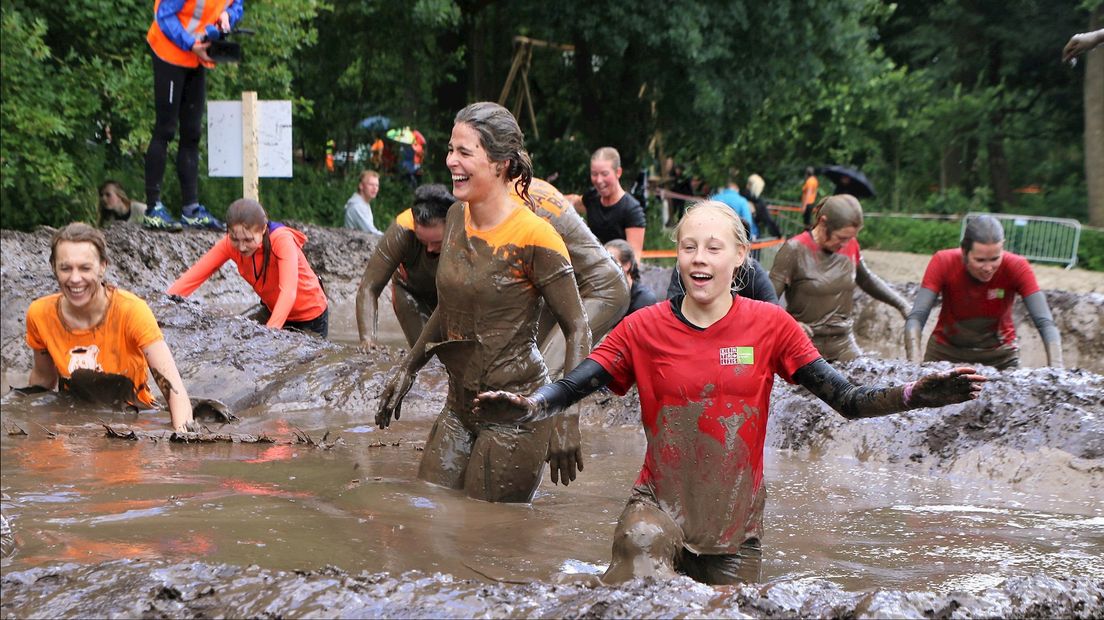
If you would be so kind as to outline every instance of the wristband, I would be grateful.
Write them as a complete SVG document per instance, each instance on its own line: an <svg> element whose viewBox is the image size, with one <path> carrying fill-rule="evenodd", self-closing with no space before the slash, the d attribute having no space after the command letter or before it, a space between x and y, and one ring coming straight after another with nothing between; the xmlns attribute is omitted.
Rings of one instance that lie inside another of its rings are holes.
<svg viewBox="0 0 1104 620"><path fill-rule="evenodd" d="M903 402L906 407L910 407L910 403L912 395L916 382L910 382L904 386L903 395Z"/></svg>

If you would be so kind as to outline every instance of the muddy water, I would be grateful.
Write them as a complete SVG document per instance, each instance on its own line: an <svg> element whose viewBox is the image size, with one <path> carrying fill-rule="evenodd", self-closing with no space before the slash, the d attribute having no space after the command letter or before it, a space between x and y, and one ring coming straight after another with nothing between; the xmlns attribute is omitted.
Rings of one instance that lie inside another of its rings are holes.
<svg viewBox="0 0 1104 620"><path fill-rule="evenodd" d="M125 414L41 410L9 395L4 402L4 425L22 427L30 435L1 437L3 513L15 533L17 552L3 560L4 573L65 561L92 563L121 558L257 565L273 569L318 569L331 564L349 571L442 572L470 579L550 580L564 573L597 573L607 564L612 529L642 460L642 434L632 428L588 426L586 438L587 469L577 483L565 488L544 483L531 506L492 505L467 499L460 493L417 482L415 476L430 418L420 415L383 432L366 425L362 415L336 410L299 411L245 418L235 430L286 440L296 427L319 439L327 431L343 440L329 451L304 445L186 445L106 439L95 421L101 418L142 428L159 428L160 420ZM765 521L764 581L824 578L846 589L971 590L994 586L1012 574L1104 574L1104 492L1099 488L1022 489L1002 482L979 485L954 475L938 476L838 454L815 458L801 452L771 451L767 459L768 500ZM60 434L49 439L43 426Z"/></svg>

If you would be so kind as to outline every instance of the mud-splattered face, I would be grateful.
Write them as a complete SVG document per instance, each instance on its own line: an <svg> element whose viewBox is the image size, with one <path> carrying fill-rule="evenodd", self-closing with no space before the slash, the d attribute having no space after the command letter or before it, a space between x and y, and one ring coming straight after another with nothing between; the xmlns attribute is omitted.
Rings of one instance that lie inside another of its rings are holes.
<svg viewBox="0 0 1104 620"><path fill-rule="evenodd" d="M112 211L121 215L129 213L129 205L125 204L119 195L117 187L113 184L109 184L104 187L100 194L100 198L103 206Z"/></svg>
<svg viewBox="0 0 1104 620"><path fill-rule="evenodd" d="M503 184L504 164L491 161L481 142L478 132L467 123L459 123L454 126L449 143L446 164L453 180L453 194L458 200L468 202L478 202L490 193L495 186Z"/></svg>
<svg viewBox="0 0 1104 620"><path fill-rule="evenodd" d="M54 271L60 290L67 301L74 307L83 307L90 303L98 292L107 266L100 256L95 246L91 242L61 241L56 245Z"/></svg>
<svg viewBox="0 0 1104 620"><path fill-rule="evenodd" d="M428 225L423 225L415 222L414 229L415 236L422 245L424 245L428 254L435 255L440 253L443 243L445 223L443 219L439 219Z"/></svg>
<svg viewBox="0 0 1104 620"><path fill-rule="evenodd" d="M611 198L615 196L620 188L620 177L623 170L619 167L615 168L613 162L603 158L599 158L590 161L590 173L592 184L601 198Z"/></svg>
<svg viewBox="0 0 1104 620"><path fill-rule="evenodd" d="M260 248L263 242L263 236L265 228L262 226L251 228L241 224L236 224L230 226L227 234L230 242L234 248L238 250L244 257L250 257Z"/></svg>
<svg viewBox="0 0 1104 620"><path fill-rule="evenodd" d="M981 282L987 282L991 280L1001 265L1003 254L1003 241L987 244L975 242L965 256L966 269L970 276Z"/></svg>
<svg viewBox="0 0 1104 620"><path fill-rule="evenodd" d="M708 305L724 296L730 296L730 289L735 271L745 261L748 247L738 244L731 222L719 214L704 210L689 212L679 230L677 260L687 297L702 305Z"/></svg>
<svg viewBox="0 0 1104 620"><path fill-rule="evenodd" d="M820 229L820 234L817 240L821 247L826 251L834 253L837 252L845 245L857 236L859 229L855 226L847 226L828 232L826 221L822 220L818 225Z"/></svg>

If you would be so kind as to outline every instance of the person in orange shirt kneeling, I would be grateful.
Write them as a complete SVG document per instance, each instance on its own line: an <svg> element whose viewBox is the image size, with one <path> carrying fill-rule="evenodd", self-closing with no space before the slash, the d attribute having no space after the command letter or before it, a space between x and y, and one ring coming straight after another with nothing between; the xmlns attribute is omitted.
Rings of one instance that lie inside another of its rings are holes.
<svg viewBox="0 0 1104 620"><path fill-rule="evenodd" d="M292 328L306 332L312 332L324 338L328 335L328 304L320 280L308 263L302 249L307 240L306 234L279 223L270 221L262 205L256 201L242 198L231 204L227 212L228 232L207 253L172 284L166 293L186 297L196 290L227 261L232 260L241 276L253 287L267 310L265 320L266 326L273 329Z"/></svg>
<svg viewBox="0 0 1104 620"><path fill-rule="evenodd" d="M192 406L173 357L154 316L146 302L132 293L104 283L108 259L105 237L101 232L83 223L72 223L56 232L51 241L50 264L61 291L35 300L27 310L27 343L35 353L29 384L45 389L78 392L85 386L114 384L107 375L124 378L130 393L123 396L125 404L140 408L158 407L148 385L148 374L152 374L168 405L172 427L177 432L186 431L193 420Z"/></svg>

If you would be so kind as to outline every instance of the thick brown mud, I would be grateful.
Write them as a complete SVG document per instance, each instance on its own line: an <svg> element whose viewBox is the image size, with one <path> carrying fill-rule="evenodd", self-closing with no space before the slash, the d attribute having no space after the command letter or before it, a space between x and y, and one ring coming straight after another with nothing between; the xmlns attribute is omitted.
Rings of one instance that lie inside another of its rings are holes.
<svg viewBox="0 0 1104 620"><path fill-rule="evenodd" d="M567 488L542 482L531 505L489 505L415 479L424 441L445 400L447 377L437 361L424 368L404 405L402 419L383 432L372 425L380 390L404 351L392 347L358 350L352 308L357 283L374 241L368 234L308 228L307 256L324 281L335 310L333 341L271 330L233 315L256 298L230 267L181 304L159 293L218 238L212 233L153 234L117 227L107 231L114 262L108 277L150 301L193 397L219 398L241 418L231 425L208 424L211 433L270 438L274 443L168 441L167 414L128 413L7 394L0 399L2 616L437 616L1006 617L1100 617L1104 611L1104 395L1101 371L1028 368L1003 373L982 369L991 379L979 401L849 423L799 388L776 381L767 438L762 584L714 589L685 580L629 583L616 589L572 581L593 579L608 564L613 530L642 462L644 446L636 399L598 392L583 407L584 472ZM49 231L26 234L4 231L2 256L0 366L5 384L23 384L30 366L22 318L31 299L57 289L45 264ZM1101 295L1047 292L1072 367L1099 363ZM907 381L946 365L863 358L838 367L854 381L871 384ZM860 344L867 349L903 327L895 310L860 296L855 299ZM105 437L104 424L134 429L138 441ZM403 343L402 332L383 315L384 342ZM1018 326L1021 340L1035 332L1029 322ZM864 320L866 301L877 311Z"/></svg>

